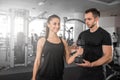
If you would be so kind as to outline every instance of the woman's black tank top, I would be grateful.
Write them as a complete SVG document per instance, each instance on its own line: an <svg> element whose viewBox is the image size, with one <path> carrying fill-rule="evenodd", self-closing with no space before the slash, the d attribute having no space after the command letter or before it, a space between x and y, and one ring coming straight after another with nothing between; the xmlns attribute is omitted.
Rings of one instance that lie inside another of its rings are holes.
<svg viewBox="0 0 120 80"><path fill-rule="evenodd" d="M49 42L50 41L46 40L42 51L42 55L44 55L42 59L44 60L41 62L40 68L38 72L38 76L40 79L41 80L43 78L47 80L54 80L62 78L64 69L64 45L60 37L61 42L57 44Z"/></svg>

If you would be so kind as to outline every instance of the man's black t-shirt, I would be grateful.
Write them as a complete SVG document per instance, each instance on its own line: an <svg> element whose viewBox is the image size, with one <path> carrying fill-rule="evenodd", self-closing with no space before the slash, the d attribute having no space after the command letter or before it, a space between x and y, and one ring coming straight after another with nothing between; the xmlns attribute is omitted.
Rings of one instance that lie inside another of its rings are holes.
<svg viewBox="0 0 120 80"><path fill-rule="evenodd" d="M110 34L106 31L100 27L94 32L90 32L90 29L86 30L87 31L84 31L79 35L78 40L82 40L80 41L84 42L84 45L81 43L84 49L83 57L84 59L89 61L92 62L97 60L103 56L103 52L102 47L104 45L112 45ZM105 80L105 77L103 71L104 71L103 66L98 66L96 67L80 67L80 71L79 75L80 73L79 79L86 80L97 80L95 79L100 80Z"/></svg>
<svg viewBox="0 0 120 80"><path fill-rule="evenodd" d="M83 55L84 59L89 61L92 62L96 60L97 60L102 57L103 53L102 46L105 45L112 45L110 34L106 31L100 27L94 32L90 32L90 29L87 30L82 32L79 36L78 39L79 41L79 39L84 41L84 51Z"/></svg>

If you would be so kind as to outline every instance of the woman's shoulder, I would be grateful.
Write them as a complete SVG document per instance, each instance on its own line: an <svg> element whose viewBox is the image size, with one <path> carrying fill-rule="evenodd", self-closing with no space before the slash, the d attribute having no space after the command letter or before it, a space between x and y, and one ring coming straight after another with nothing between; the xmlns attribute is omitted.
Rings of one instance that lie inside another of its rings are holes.
<svg viewBox="0 0 120 80"><path fill-rule="evenodd" d="M46 38L45 37L41 37L38 41L39 46L40 45L44 45L44 44L46 40Z"/></svg>
<svg viewBox="0 0 120 80"><path fill-rule="evenodd" d="M38 41L43 41L47 38L44 37L41 37L41 39L40 37Z"/></svg>

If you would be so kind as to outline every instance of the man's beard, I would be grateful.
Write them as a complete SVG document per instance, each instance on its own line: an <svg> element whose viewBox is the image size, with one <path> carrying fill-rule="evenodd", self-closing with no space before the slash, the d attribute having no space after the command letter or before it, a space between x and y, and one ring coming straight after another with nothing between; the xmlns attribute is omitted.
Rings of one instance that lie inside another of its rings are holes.
<svg viewBox="0 0 120 80"><path fill-rule="evenodd" d="M96 24L96 22L93 22L95 23L88 28L93 28Z"/></svg>

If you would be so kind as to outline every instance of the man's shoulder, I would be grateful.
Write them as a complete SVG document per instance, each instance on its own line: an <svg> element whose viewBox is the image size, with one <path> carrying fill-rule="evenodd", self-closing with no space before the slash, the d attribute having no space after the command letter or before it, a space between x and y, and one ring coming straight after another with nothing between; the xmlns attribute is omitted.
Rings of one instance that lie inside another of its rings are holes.
<svg viewBox="0 0 120 80"><path fill-rule="evenodd" d="M86 33L90 32L89 31L89 29L82 31L81 34Z"/></svg>
<svg viewBox="0 0 120 80"><path fill-rule="evenodd" d="M85 34L88 34L89 30L85 30L83 31L79 34L79 38L81 36L87 35Z"/></svg>
<svg viewBox="0 0 120 80"><path fill-rule="evenodd" d="M110 34L108 31L101 27L99 29L102 33L109 34Z"/></svg>
<svg viewBox="0 0 120 80"><path fill-rule="evenodd" d="M102 34L104 36L111 36L109 32L104 29L100 27L99 32L100 30L100 34Z"/></svg>

